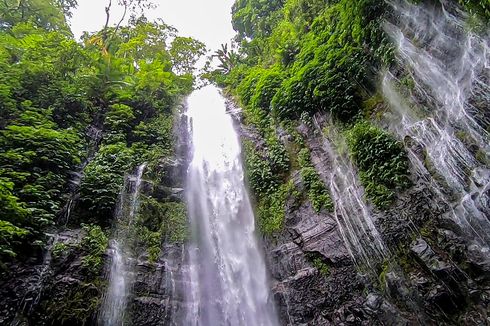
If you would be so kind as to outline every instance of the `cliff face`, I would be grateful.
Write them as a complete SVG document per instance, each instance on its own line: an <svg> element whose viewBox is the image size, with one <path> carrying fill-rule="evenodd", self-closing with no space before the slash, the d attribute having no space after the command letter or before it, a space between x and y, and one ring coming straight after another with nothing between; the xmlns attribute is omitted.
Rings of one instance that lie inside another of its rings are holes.
<svg viewBox="0 0 490 326"><path fill-rule="evenodd" d="M242 140L248 184L255 199L257 232L264 250L274 300L283 325L484 325L490 323L490 242L489 51L487 27L488 6L478 1L335 1L249 1L238 1L233 9L241 46L239 53L223 51L217 54L223 64L214 77L231 97L229 112L234 115ZM190 275L186 246L190 235L184 201L188 151L186 118L172 113L172 108L192 87L192 76L171 74L170 56L154 61L153 54L167 48L163 42L142 53L145 69L126 73L135 67L130 55L118 51L113 65L100 48L84 47L58 34L25 27L16 33L27 39L14 44L17 52L2 57L1 71L12 78L1 85L16 90L4 95L0 137L0 203L6 207L0 213L0 324L23 325L100 325L113 262L119 257L118 244L124 243L129 290L121 296L128 302L120 317L131 325L181 325L189 303L185 291ZM118 35L137 51L149 28L158 37L168 37L166 27L139 21L123 30L132 37ZM72 62L60 65L69 49L88 60L82 70ZM46 58L40 54L56 44L70 45ZM161 80L147 71L159 71L163 64L168 80ZM137 192L135 166L144 166ZM29 70L47 60L46 71ZM11 41L9 33L0 32L3 41ZM31 83L32 75L42 82ZM86 83L87 71L94 73Z"/></svg>
<svg viewBox="0 0 490 326"><path fill-rule="evenodd" d="M369 207L375 218L375 224L385 242L392 249L380 260L356 261L345 245L338 221L342 216L324 211L316 212L309 201L290 196L286 199L284 228L273 235L263 237L267 260L270 268L274 297L278 306L282 321L286 325L373 325L380 324L393 325L484 324L488 322L489 296L488 290L490 257L484 247L476 243L448 216L449 208L438 196L431 187L431 183L419 178L413 170L411 176L413 186L401 193L391 207L382 211ZM334 168L325 143L329 141L315 129L300 123L297 129L304 136L311 151L311 159L322 180L327 184L331 181L328 172ZM242 135L244 139L253 141L259 147L265 143L253 128L242 125ZM292 172L292 179L300 192L305 192L300 172ZM326 122L325 116L316 115L316 121L321 128ZM287 133L283 133L281 138L286 145L291 139Z"/></svg>
<svg viewBox="0 0 490 326"><path fill-rule="evenodd" d="M234 19L247 61L235 67L221 80L243 109L240 120L250 186L256 198L258 227L264 242L276 299L283 323L292 325L381 324L485 324L489 322L489 259L488 244L489 218L488 95L488 15L481 3L448 1L400 1L383 2L341 1L327 5L317 1L302 5L288 1L264 7L254 1L235 5ZM254 10L270 11L269 19L253 18ZM293 7L299 14L290 14Z"/></svg>
<svg viewBox="0 0 490 326"><path fill-rule="evenodd" d="M53 229L47 248L27 261L9 264L10 273L0 282L0 310L2 311L1 324L22 325L98 325L103 300L106 295L111 264L115 257L113 232L104 233L101 228L93 225L87 225L82 228L74 228L69 225ZM162 247L158 239L155 245L159 252L155 255L151 253L148 243L142 241L144 234L133 235L134 253L128 264L135 266L131 276L132 284L124 320L132 325L146 325L169 324L178 318L185 301L183 290L184 249L180 239L172 238L177 232L179 225L161 221L166 227L158 232L160 236L166 239ZM142 184L142 197L153 198L159 202L180 205L184 199L183 186L186 166L187 144L183 131L181 137L176 137L174 157L161 158L157 168L158 174L166 176L156 183L148 174ZM160 211L156 208L146 211L145 199L142 206L138 219L153 219ZM178 129L187 129L185 119L177 120ZM133 225L135 230L142 232L139 225ZM125 177L130 185L131 174ZM164 210L164 215L170 218L170 213Z"/></svg>

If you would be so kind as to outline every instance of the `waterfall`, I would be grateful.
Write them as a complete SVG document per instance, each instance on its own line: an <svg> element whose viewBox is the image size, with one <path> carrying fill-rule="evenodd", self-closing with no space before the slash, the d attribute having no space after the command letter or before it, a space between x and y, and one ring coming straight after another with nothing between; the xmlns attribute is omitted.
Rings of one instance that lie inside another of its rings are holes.
<svg viewBox="0 0 490 326"><path fill-rule="evenodd" d="M331 126L329 129L329 137L337 145L335 149L326 138L323 143L323 147L328 154L333 166L328 172L328 184L334 204L334 216L347 249L355 262L361 262L369 266L374 262L378 262L388 255L388 250L385 245L380 234L375 225L375 221L364 198L364 189L360 183L358 174L350 158L344 153L340 153L339 148L343 149L347 149L347 145L344 139Z"/></svg>
<svg viewBox="0 0 490 326"><path fill-rule="evenodd" d="M49 238L46 249L45 249L41 265L36 267L36 275L33 283L28 285L28 289L21 300L15 317L11 324L12 326L23 325L23 316L32 314L38 306L44 291L46 282L52 275L53 271L52 264L53 248L58 242L59 234L46 234Z"/></svg>
<svg viewBox="0 0 490 326"><path fill-rule="evenodd" d="M129 232L129 227L133 224L139 205L139 199L143 174L146 164L142 164L138 167L136 175L130 178L132 185L128 191L128 184L125 182L120 196L118 209L116 215L117 219L116 224L115 235L111 242L111 263L109 273L109 282L107 290L102 303L99 319L100 324L110 326L119 326L125 324L125 315L130 286L131 284L132 265L130 261L131 256L129 252L131 244L131 238Z"/></svg>
<svg viewBox="0 0 490 326"><path fill-rule="evenodd" d="M433 188L449 206L452 219L484 244L490 242L490 172L488 168L490 145L488 130L488 108L490 104L490 87L488 83L490 76L490 32L480 36L468 30L462 13L456 8L449 8L450 3L445 2L429 5L400 1L392 4L397 22L386 24L385 29L395 43L397 50L397 58L406 75L401 77L399 72L387 72L383 78L382 91L391 109L385 116L389 126L401 139L416 145L409 149L409 157L418 175L430 181Z"/></svg>
<svg viewBox="0 0 490 326"><path fill-rule="evenodd" d="M217 326L222 325L277 325L278 323L269 289L265 264L256 239L254 217L248 193L245 187L240 144L230 116L226 114L225 102L216 88L207 87L193 93L188 100L188 113L192 155L187 177L187 201L192 233L192 239L188 247L189 277L186 287L187 300L189 304L183 325Z"/></svg>

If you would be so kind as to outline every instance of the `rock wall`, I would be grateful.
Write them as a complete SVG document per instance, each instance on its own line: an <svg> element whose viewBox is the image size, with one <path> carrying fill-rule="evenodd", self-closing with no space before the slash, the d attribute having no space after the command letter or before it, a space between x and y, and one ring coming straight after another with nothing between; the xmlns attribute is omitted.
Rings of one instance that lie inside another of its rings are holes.
<svg viewBox="0 0 490 326"><path fill-rule="evenodd" d="M354 261L347 250L333 213L323 210L317 214L308 200L299 201L292 197L287 200L284 228L273 236L262 236L270 272L274 296L283 325L484 325L490 323L489 308L489 256L486 250L464 234L447 215L448 208L431 189L428 182L412 173L413 186L398 196L395 203L388 209L381 211L369 206L371 214L375 216L376 226L390 251L384 260L370 262L370 266ZM317 129L302 123L297 129L305 138L311 153L311 160L323 181L328 184L328 172L333 162L323 144L325 139L319 131L327 124L326 116L316 115ZM259 148L264 142L253 127L245 125L241 122L240 127L243 139L252 140ZM291 174L299 192L304 191L299 173L295 171ZM281 136L282 141L287 145L289 135L285 131Z"/></svg>
<svg viewBox="0 0 490 326"><path fill-rule="evenodd" d="M447 215L448 206L440 201L425 179L412 174L413 187L398 195L395 203L387 210L380 211L370 207L371 212L376 218L376 225L389 249L389 254L384 260L372 261L369 268L364 264L354 261L346 247L334 214L325 210L316 212L308 200L300 200L292 196L286 202L284 228L271 236L261 236L270 275L273 297L283 325L484 325L490 323L490 258L485 249L469 239ZM88 254L79 248L87 230L64 228L53 233L52 247L46 252L40 252L30 261L10 266L12 273L0 283L0 325L97 325L97 312L106 284L103 274L91 275L83 266L83 259ZM142 250L134 260L136 268L127 317L130 325L181 325L185 308L186 257L183 245L166 243L156 262L151 261L146 251ZM176 150L176 158L162 161L162 170L166 176L162 185L145 184L146 191L163 201L182 201L187 149L183 139ZM311 153L311 161L326 184L332 161L323 145L324 136L302 123L297 129L305 138ZM237 124L243 137L262 147L264 142L252 127L244 125L237 115ZM291 177L299 192L304 191L300 173L294 170ZM316 116L320 129L326 122L325 116ZM285 131L280 139L287 144L289 135ZM71 249L58 252L54 249L61 246ZM106 263L110 261L109 250L103 258Z"/></svg>

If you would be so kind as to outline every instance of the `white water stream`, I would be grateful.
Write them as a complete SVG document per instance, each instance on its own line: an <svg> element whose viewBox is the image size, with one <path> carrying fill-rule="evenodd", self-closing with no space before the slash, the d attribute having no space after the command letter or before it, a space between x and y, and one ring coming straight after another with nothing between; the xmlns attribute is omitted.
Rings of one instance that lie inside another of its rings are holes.
<svg viewBox="0 0 490 326"><path fill-rule="evenodd" d="M106 294L104 296L99 319L100 325L113 326L120 326L125 324L125 318L128 296L130 292L130 286L132 282L132 271L133 267L130 261L131 256L129 252L130 240L128 229L133 223L139 206L139 199L143 174L146 164L142 164L138 167L136 175L130 177L131 185L125 183L120 198L119 206L117 214L117 223L114 237L111 242L111 264L109 272L109 282Z"/></svg>
<svg viewBox="0 0 490 326"><path fill-rule="evenodd" d="M488 110L490 103L490 31L483 35L478 35L468 30L461 13L455 9L447 10L451 2L441 1L442 5L413 4L407 1L399 1L392 4L398 21L396 24L386 24L385 28L397 47L397 58L408 73L405 82L389 71L384 75L382 88L383 93L392 110L386 114L390 128L402 138L422 148L422 153L409 152L410 160L420 176L430 179L435 190L440 190L440 194L451 208L451 216L459 225L484 243L490 243L490 173L488 166L490 147L489 133L485 129L488 124ZM402 96L400 89L409 89L412 83L411 97ZM429 173L436 174L434 179Z"/></svg>
<svg viewBox="0 0 490 326"><path fill-rule="evenodd" d="M249 197L244 182L240 143L231 118L226 112L225 102L215 87L206 87L193 93L188 100L188 111L192 159L187 174L187 201L192 233L192 240L188 248L190 268L186 291L188 306L183 325L218 326L222 325L245 326L277 325L278 323L269 289L265 264L256 239L254 216Z"/></svg>

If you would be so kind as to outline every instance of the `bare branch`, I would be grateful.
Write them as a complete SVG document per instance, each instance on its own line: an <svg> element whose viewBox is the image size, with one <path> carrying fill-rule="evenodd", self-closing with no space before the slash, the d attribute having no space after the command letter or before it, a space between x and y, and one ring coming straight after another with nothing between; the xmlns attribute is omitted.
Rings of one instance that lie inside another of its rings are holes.
<svg viewBox="0 0 490 326"><path fill-rule="evenodd" d="M114 29L113 35L116 34L121 24L124 20L127 13L128 7L128 2L126 0L123 2L124 6L124 11L123 15L120 20L116 26L115 31Z"/></svg>
<svg viewBox="0 0 490 326"><path fill-rule="evenodd" d="M105 25L103 29L103 38L104 44L107 37L107 29L109 24L110 16L110 11L112 4L112 0L109 0L108 6L106 7L105 8L106 16L106 20Z"/></svg>

